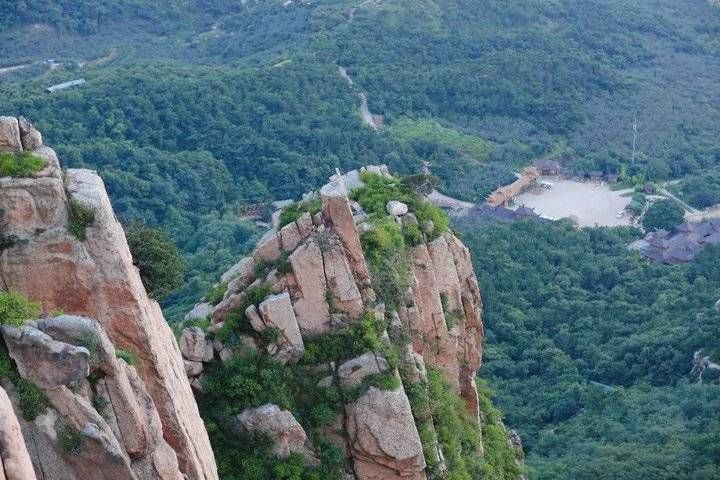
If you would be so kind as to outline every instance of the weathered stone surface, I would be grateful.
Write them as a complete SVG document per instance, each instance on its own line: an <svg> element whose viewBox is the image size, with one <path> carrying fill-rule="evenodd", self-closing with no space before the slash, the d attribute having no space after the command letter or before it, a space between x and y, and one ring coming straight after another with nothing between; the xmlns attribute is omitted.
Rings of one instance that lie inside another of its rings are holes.
<svg viewBox="0 0 720 480"><path fill-rule="evenodd" d="M405 479L422 480L426 478L424 473L425 465L421 442L414 422L408 398L402 389L391 391L371 388L352 404L346 406L346 425L348 441L356 475L358 480L401 480Z"/></svg>
<svg viewBox="0 0 720 480"><path fill-rule="evenodd" d="M272 354L275 358L284 363L291 362L297 362L302 356L304 352L304 345L290 298L288 293L284 293L277 295L272 295L266 298L259 306L259 310L266 328L277 328L280 337L274 343L276 346L276 351Z"/></svg>
<svg viewBox="0 0 720 480"><path fill-rule="evenodd" d="M313 231L314 227L312 218L309 212L305 212L300 216L296 222L298 229L298 231L302 239L307 238Z"/></svg>
<svg viewBox="0 0 720 480"><path fill-rule="evenodd" d="M279 458L286 458L294 453L299 453L310 463L317 463L317 458L309 445L306 433L301 426L289 411L282 410L276 405L268 404L257 408L245 410L236 417L239 433L260 433L269 437L273 441L272 454Z"/></svg>
<svg viewBox="0 0 720 480"><path fill-rule="evenodd" d="M204 331L198 327L189 327L183 329L179 343L180 350L185 359L196 362L206 362L212 360L212 347L206 339Z"/></svg>
<svg viewBox="0 0 720 480"><path fill-rule="evenodd" d="M234 280L239 278L241 283L246 283L237 290L238 291L251 283L254 279L255 263L251 257L245 257L221 275L221 282L225 283L229 283Z"/></svg>
<svg viewBox="0 0 720 480"><path fill-rule="evenodd" d="M198 320L208 318L212 313L214 309L213 305L207 302L203 302L195 305L193 309L185 315L184 320L189 321L194 320Z"/></svg>
<svg viewBox="0 0 720 480"><path fill-rule="evenodd" d="M266 329L265 324L257 309L254 305L249 305L245 311L245 315L254 330L259 333Z"/></svg>
<svg viewBox="0 0 720 480"><path fill-rule="evenodd" d="M185 372L188 377L195 377L200 375L203 371L204 367L202 362L198 362L186 360L184 360Z"/></svg>
<svg viewBox="0 0 720 480"><path fill-rule="evenodd" d="M300 330L304 335L315 335L329 331L329 307L326 300L326 294L327 290L322 253L317 243L311 240L300 246L290 255L289 259L300 295L293 305Z"/></svg>
<svg viewBox="0 0 720 480"><path fill-rule="evenodd" d="M397 216L401 216L407 214L409 210L408 205L404 203L399 201L391 200L386 205L386 210L390 215Z"/></svg>
<svg viewBox="0 0 720 480"><path fill-rule="evenodd" d="M441 236L436 239L428 243L427 246L431 259L434 273L438 290L447 300L447 309L446 314L451 312L456 313L462 313L462 308L460 288L460 282L453 257L451 253L445 236Z"/></svg>
<svg viewBox="0 0 720 480"><path fill-rule="evenodd" d="M413 278L411 286L414 301L418 310L420 325L411 325L410 330L416 333L416 337L413 343L418 353L422 354L426 362L441 369L445 380L459 393L459 368L457 356L456 340L449 335L444 315L442 309L442 305L432 262L426 245L422 244L414 248L412 263ZM418 332L421 338L417 338Z"/></svg>
<svg viewBox="0 0 720 480"><path fill-rule="evenodd" d="M89 373L89 353L86 348L73 346L66 343L53 340L50 336L31 326L18 327L2 326L2 331L9 354L15 360L19 372L23 377L31 380L43 388L52 388L86 378Z"/></svg>
<svg viewBox="0 0 720 480"><path fill-rule="evenodd" d="M341 177L332 181L321 188L322 210L324 217L330 221L334 231L340 238L347 254L351 270L358 285L366 285L370 277L360 242L358 233L355 226L346 187ZM367 302L375 297L370 287L366 287L367 292L362 291L363 297Z"/></svg>
<svg viewBox="0 0 720 480"><path fill-rule="evenodd" d="M360 317L364 310L363 300L356 284L350 268L344 247L338 244L331 247L323 252L324 267L327 286L331 299L331 305L334 310L348 314L352 318L356 319Z"/></svg>
<svg viewBox="0 0 720 480"><path fill-rule="evenodd" d="M68 233L65 188L53 168L48 169L48 176L35 179L0 179L0 207L14 212L3 219L3 230L24 240L0 253L0 271L5 286L41 303L45 312L58 308L97 319L115 345L139 355L137 368L160 413L165 438L177 453L184 473L192 480L217 479L217 473L210 445L186 376L179 348L156 302L149 299L132 260L122 229L114 215L102 181L95 173L85 170L67 170L67 190L73 198L94 211L96 220L86 230L86 241L80 242ZM52 158L51 150L42 147L39 151L44 158Z"/></svg>
<svg viewBox="0 0 720 480"><path fill-rule="evenodd" d="M0 479L7 480L36 480L35 474L29 454L26 447L18 420L13 410L13 407L4 389L0 386Z"/></svg>
<svg viewBox="0 0 720 480"><path fill-rule="evenodd" d="M42 136L38 130L26 119L23 117L19 117L18 119L21 141L24 150L36 150L42 146Z"/></svg>
<svg viewBox="0 0 720 480"><path fill-rule="evenodd" d="M291 252L295 249L302 239L302 237L299 231L298 226L295 222L291 222L280 229L279 233L281 244L282 249L286 252Z"/></svg>
<svg viewBox="0 0 720 480"><path fill-rule="evenodd" d="M22 146L18 121L15 117L0 116L0 152L7 151L16 152L22 150Z"/></svg>
<svg viewBox="0 0 720 480"><path fill-rule="evenodd" d="M342 364L338 367L337 374L340 386L344 389L360 386L368 376L385 372L389 370L389 366L385 358L372 352L366 352L365 354L347 361Z"/></svg>
<svg viewBox="0 0 720 480"><path fill-rule="evenodd" d="M269 231L259 241L252 258L255 263L268 262L274 262L281 256L281 243L279 234L273 231Z"/></svg>

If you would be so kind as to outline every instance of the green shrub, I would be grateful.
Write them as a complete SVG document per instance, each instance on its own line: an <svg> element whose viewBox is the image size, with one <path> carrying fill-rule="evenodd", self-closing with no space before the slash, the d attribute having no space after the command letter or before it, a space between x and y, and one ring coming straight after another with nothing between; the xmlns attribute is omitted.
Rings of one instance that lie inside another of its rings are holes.
<svg viewBox="0 0 720 480"><path fill-rule="evenodd" d="M310 213L311 217L320 211L322 207L322 203L320 197L306 201L293 203L282 210L279 219L279 229L297 220L305 213Z"/></svg>
<svg viewBox="0 0 720 480"><path fill-rule="evenodd" d="M43 159L29 152L0 152L0 177L31 177L44 168L45 164Z"/></svg>
<svg viewBox="0 0 720 480"><path fill-rule="evenodd" d="M132 352L121 349L116 349L115 354L116 358L124 360L128 365L136 365L139 360L136 354Z"/></svg>
<svg viewBox="0 0 720 480"><path fill-rule="evenodd" d="M79 455L82 449L83 437L82 433L69 426L63 426L58 430L57 435L58 444L63 451L72 455Z"/></svg>
<svg viewBox="0 0 720 480"><path fill-rule="evenodd" d="M0 291L0 324L15 326L21 326L25 320L36 319L40 312L40 305L29 301L22 296L12 291L8 292Z"/></svg>
<svg viewBox="0 0 720 480"><path fill-rule="evenodd" d="M262 341L267 344L274 343L280 338L281 334L280 330L275 327L268 327L263 330L260 334Z"/></svg>
<svg viewBox="0 0 720 480"><path fill-rule="evenodd" d="M105 416L105 408L107 407L108 401L102 395L98 394L94 394L92 397L91 402L95 410L103 416Z"/></svg>
<svg viewBox="0 0 720 480"><path fill-rule="evenodd" d="M222 301L228 287L228 283L220 283L213 286L208 290L204 296L205 301L213 305L216 305Z"/></svg>
<svg viewBox="0 0 720 480"><path fill-rule="evenodd" d="M18 404L23 416L26 420L31 421L41 414L45 412L50 405L49 401L42 390L31 381L17 376L13 381L15 386L18 399Z"/></svg>
<svg viewBox="0 0 720 480"><path fill-rule="evenodd" d="M133 263L138 267L142 281L150 297L159 300L165 298L169 293L183 285L185 265L178 249L165 233L158 229L150 228L138 222L132 222L125 233L133 259Z"/></svg>
<svg viewBox="0 0 720 480"><path fill-rule="evenodd" d="M237 307L229 311L226 315L223 321L223 327L216 333L216 337L221 341L225 343L236 344L238 340L237 333L256 334L255 330L253 329L245 315L246 309L251 305L257 305L272 293L269 284L263 284L256 286L251 286L244 290L243 295L243 302Z"/></svg>
<svg viewBox="0 0 720 480"><path fill-rule="evenodd" d="M478 451L480 444L480 428L476 419L470 415L463 400L444 381L441 372L435 368L428 368L428 390L429 402L439 442L443 449L448 470L448 478L459 479L486 478L480 474L482 463Z"/></svg>
<svg viewBox="0 0 720 480"><path fill-rule="evenodd" d="M86 239L86 228L94 222L95 214L91 209L74 199L70 199L68 203L68 229L78 240L83 241Z"/></svg>
<svg viewBox="0 0 720 480"><path fill-rule="evenodd" d="M279 274L284 275L292 272L292 266L289 260L289 256L286 252L282 252L276 263L276 268Z"/></svg>
<svg viewBox="0 0 720 480"><path fill-rule="evenodd" d="M491 401L492 393L487 387L484 381L478 379L477 387L479 399L479 406L483 420L482 425L482 436L485 455L484 455L481 468L482 478L492 480L514 480L523 473L522 468L515 463L515 452L508 444L507 434L502 422L502 415L493 405Z"/></svg>
<svg viewBox="0 0 720 480"><path fill-rule="evenodd" d="M348 326L331 333L305 339L305 352L302 360L303 364L314 364L332 361L340 361L355 357L368 351L378 351L381 347L380 336L385 328L385 323L377 319L372 312L366 312L359 321Z"/></svg>
<svg viewBox="0 0 720 480"><path fill-rule="evenodd" d="M660 200L652 204L647 210L642 220L643 227L648 231L663 229L670 231L675 227L684 221L684 211L682 207L673 200L668 199L664 200Z"/></svg>

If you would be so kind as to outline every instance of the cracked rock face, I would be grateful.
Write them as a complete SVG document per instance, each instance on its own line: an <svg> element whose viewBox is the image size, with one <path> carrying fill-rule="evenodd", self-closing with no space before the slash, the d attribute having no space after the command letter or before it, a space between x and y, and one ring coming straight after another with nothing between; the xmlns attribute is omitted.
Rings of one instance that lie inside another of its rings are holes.
<svg viewBox="0 0 720 480"><path fill-rule="evenodd" d="M402 389L393 391L381 390L372 387L354 403L346 406L347 432L357 478L368 480L399 480L404 479L425 480L425 461L419 436L413 419L409 401Z"/></svg>
<svg viewBox="0 0 720 480"><path fill-rule="evenodd" d="M17 244L0 252L0 277L2 286L40 303L45 313L57 308L96 319L114 345L138 355L137 371L155 404L162 422L164 438L177 456L182 472L191 480L217 480L217 470L207 434L186 376L182 357L176 341L162 314L159 305L148 297L132 258L122 229L114 214L102 180L92 171L69 169L63 179L54 151L46 147L40 147L33 152L44 159L47 167L32 178L0 178L0 207L8 213L0 220L3 233L17 237ZM30 145L39 138L26 123L4 117L0 121L0 150L22 149L21 129ZM86 240L80 241L67 231L67 206L69 197L94 211L94 221L86 229Z"/></svg>
<svg viewBox="0 0 720 480"><path fill-rule="evenodd" d="M279 458L286 458L293 453L300 453L310 464L318 464L316 455L309 446L308 438L303 428L289 411L282 410L276 405L268 404L257 408L246 410L236 416L237 426L240 433L261 433L269 437L273 443L272 454Z"/></svg>
<svg viewBox="0 0 720 480"><path fill-rule="evenodd" d="M0 480L36 480L36 478L30 457L25 445L20 425L14 413L12 404L5 390L0 386Z"/></svg>

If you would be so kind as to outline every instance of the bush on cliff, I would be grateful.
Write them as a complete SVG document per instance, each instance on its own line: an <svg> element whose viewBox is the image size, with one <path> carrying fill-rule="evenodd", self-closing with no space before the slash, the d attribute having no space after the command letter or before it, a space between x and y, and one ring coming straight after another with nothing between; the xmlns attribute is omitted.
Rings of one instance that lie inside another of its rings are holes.
<svg viewBox="0 0 720 480"><path fill-rule="evenodd" d="M37 318L40 311L39 304L29 301L22 296L12 291L6 292L0 291L0 324L15 326L20 326L27 320Z"/></svg>
<svg viewBox="0 0 720 480"><path fill-rule="evenodd" d="M41 158L29 152L0 152L0 177L28 177L32 176L41 170L45 164Z"/></svg>
<svg viewBox="0 0 720 480"><path fill-rule="evenodd" d="M78 240L83 241L86 239L86 228L94 222L95 216L94 211L74 199L70 199L68 203L68 229L72 235L76 237Z"/></svg>
<svg viewBox="0 0 720 480"><path fill-rule="evenodd" d="M160 300L183 284L185 265L176 246L162 230L150 228L138 222L132 222L126 232L126 236L133 259L133 263L139 268L140 275L150 297Z"/></svg>

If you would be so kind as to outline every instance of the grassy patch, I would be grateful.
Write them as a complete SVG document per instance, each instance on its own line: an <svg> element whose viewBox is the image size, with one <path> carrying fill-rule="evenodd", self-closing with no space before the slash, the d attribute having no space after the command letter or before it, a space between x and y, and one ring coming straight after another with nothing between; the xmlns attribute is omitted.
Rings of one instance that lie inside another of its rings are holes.
<svg viewBox="0 0 720 480"><path fill-rule="evenodd" d="M418 142L433 143L451 149L480 161L485 160L493 147L489 142L481 138L463 133L451 128L444 127L438 121L431 119L418 119L402 118L395 121L386 128L390 135L403 142L412 144Z"/></svg>
<svg viewBox="0 0 720 480"><path fill-rule="evenodd" d="M63 426L57 433L58 444L63 451L72 455L79 455L82 449L83 435L77 430L69 426Z"/></svg>
<svg viewBox="0 0 720 480"><path fill-rule="evenodd" d="M29 152L0 152L0 177L31 177L44 168L45 164L43 159Z"/></svg>
<svg viewBox="0 0 720 480"><path fill-rule="evenodd" d="M377 351L381 349L381 343L379 338L385 328L384 322L378 320L373 313L369 312L363 316L359 322L355 322L344 328L331 333L305 339L305 352L302 362L309 365L333 361L338 362L358 356L368 351Z"/></svg>
<svg viewBox="0 0 720 480"><path fill-rule="evenodd" d="M136 365L139 360L135 353L120 349L116 349L115 354L116 358L124 360L128 365Z"/></svg>
<svg viewBox="0 0 720 480"><path fill-rule="evenodd" d="M226 292L228 287L228 283L220 283L213 286L208 290L204 296L205 301L213 305L216 305L222 301Z"/></svg>
<svg viewBox="0 0 720 480"><path fill-rule="evenodd" d="M86 239L86 228L94 222L95 214L91 209L74 199L70 199L68 203L68 229L78 240L83 241Z"/></svg>
<svg viewBox="0 0 720 480"><path fill-rule="evenodd" d="M310 213L311 216L316 214L321 210L322 206L321 200L318 198L294 203L284 208L281 213L279 219L279 229L297 220L305 213Z"/></svg>
<svg viewBox="0 0 720 480"><path fill-rule="evenodd" d="M40 312L40 305L29 301L22 296L12 291L8 292L0 291L0 324L15 326L21 326L27 320L37 318Z"/></svg>

